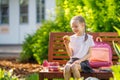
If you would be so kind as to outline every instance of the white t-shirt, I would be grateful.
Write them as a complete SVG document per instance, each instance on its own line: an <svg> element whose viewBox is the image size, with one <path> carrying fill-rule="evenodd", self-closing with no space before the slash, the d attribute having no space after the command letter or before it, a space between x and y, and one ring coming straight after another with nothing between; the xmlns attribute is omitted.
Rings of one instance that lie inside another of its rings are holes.
<svg viewBox="0 0 120 80"><path fill-rule="evenodd" d="M90 47L93 46L94 46L93 36L92 36L88 34L86 35L88 35L88 39L85 41L84 42L85 38L85 34L81 36L78 36L74 35L70 36L70 41L69 46L72 48L73 52L72 54L72 58L79 58L80 59L84 57L88 52Z"/></svg>

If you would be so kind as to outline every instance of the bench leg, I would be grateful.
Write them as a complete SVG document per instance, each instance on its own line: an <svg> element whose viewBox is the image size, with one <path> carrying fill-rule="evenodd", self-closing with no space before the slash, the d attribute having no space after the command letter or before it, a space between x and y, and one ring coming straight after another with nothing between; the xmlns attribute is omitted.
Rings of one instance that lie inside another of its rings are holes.
<svg viewBox="0 0 120 80"><path fill-rule="evenodd" d="M39 76L39 80L44 80L44 78L43 74L40 74Z"/></svg>
<svg viewBox="0 0 120 80"><path fill-rule="evenodd" d="M44 80L44 75L42 74L39 75L39 80ZM47 79L50 80L54 80L52 79Z"/></svg>

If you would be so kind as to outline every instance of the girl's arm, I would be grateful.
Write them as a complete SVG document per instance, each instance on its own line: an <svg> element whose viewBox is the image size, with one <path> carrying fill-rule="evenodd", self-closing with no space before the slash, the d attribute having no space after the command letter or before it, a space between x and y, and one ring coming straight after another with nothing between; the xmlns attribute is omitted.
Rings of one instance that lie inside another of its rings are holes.
<svg viewBox="0 0 120 80"><path fill-rule="evenodd" d="M88 58L89 58L91 54L90 53L90 47L88 53L88 54L83 57L82 59L75 61L75 63L81 63L83 61L88 60Z"/></svg>
<svg viewBox="0 0 120 80"><path fill-rule="evenodd" d="M89 59L87 58L89 58L91 54L90 53L90 48L87 55L85 55L81 60L80 58L80 62L87 60Z"/></svg>
<svg viewBox="0 0 120 80"><path fill-rule="evenodd" d="M72 55L72 48L69 47L69 42L71 41L65 40L64 39L64 44L66 48L66 50L70 58Z"/></svg>

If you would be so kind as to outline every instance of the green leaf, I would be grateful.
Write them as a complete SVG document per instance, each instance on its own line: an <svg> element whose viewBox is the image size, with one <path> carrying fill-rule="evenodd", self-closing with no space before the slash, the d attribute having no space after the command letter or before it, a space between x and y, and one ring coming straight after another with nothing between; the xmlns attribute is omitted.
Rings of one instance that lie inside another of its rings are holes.
<svg viewBox="0 0 120 80"><path fill-rule="evenodd" d="M33 54L33 55L38 63L39 64L41 64L40 60L40 56L39 58L38 54Z"/></svg>
<svg viewBox="0 0 120 80"><path fill-rule="evenodd" d="M118 51L118 55L120 59L120 46L117 44L115 44L116 47Z"/></svg>
<svg viewBox="0 0 120 80"><path fill-rule="evenodd" d="M28 80L39 80L39 75L36 73L34 73L30 75L25 79Z"/></svg>
<svg viewBox="0 0 120 80"><path fill-rule="evenodd" d="M117 32L120 37L120 29L115 26L113 27Z"/></svg>
<svg viewBox="0 0 120 80"><path fill-rule="evenodd" d="M118 44L113 41L112 41L114 49L119 58L120 58L120 46L118 46Z"/></svg>
<svg viewBox="0 0 120 80"><path fill-rule="evenodd" d="M0 80L18 80L17 76L13 75L15 76L12 75L13 71L14 70L7 71L3 69L3 71L0 67Z"/></svg>

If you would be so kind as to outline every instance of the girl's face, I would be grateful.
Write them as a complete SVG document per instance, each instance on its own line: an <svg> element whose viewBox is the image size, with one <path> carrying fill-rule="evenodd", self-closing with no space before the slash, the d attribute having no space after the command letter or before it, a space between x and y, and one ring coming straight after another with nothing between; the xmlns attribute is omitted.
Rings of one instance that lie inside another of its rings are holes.
<svg viewBox="0 0 120 80"><path fill-rule="evenodd" d="M77 20L71 20L71 23L70 23L72 30L75 34L79 35L83 34L85 26L84 27L84 23L81 23Z"/></svg>

